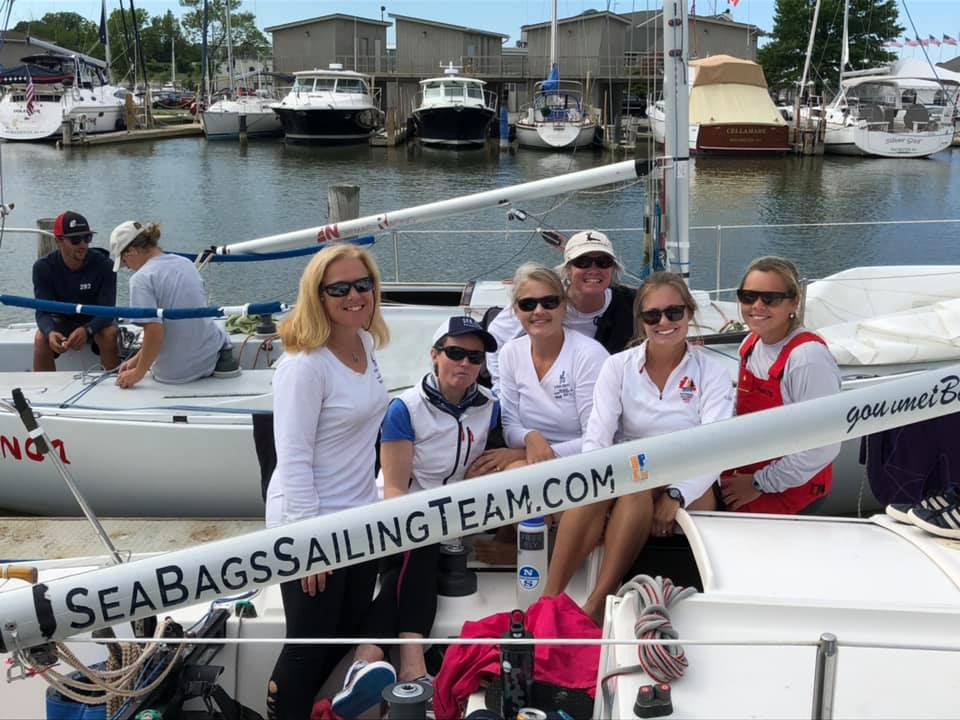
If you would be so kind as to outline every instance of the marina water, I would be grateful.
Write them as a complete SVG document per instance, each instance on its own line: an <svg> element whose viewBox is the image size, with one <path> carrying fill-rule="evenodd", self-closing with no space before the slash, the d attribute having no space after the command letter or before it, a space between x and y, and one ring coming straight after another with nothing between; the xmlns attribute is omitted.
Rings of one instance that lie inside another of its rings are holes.
<svg viewBox="0 0 960 720"><path fill-rule="evenodd" d="M106 248L111 228L127 219L160 222L164 250L186 251L319 225L326 221L328 185L342 183L360 185L361 215L398 209L611 163L609 156L590 149L568 154L523 150L500 154L494 144L472 151L434 150L411 144L394 148L296 146L277 141L238 143L185 139L64 151L48 145L6 143L1 149L4 202L17 204L6 225L32 228L37 218L52 217L67 208L84 213L97 233L95 244ZM716 243L721 237L720 287L734 286L750 258L772 252L793 258L811 279L857 265L958 262L957 225L941 224L800 228L731 228L736 225L945 219L960 218L960 152L947 152L925 160L891 160L838 157L696 157L690 180L691 227L709 226L691 231L693 286L707 290L716 286ZM506 208L493 209L399 231L398 269L390 233L379 236L375 251L386 279L444 281L508 278L518 264L530 258L555 265L561 256L534 232L539 225L561 229L638 228L611 234L629 269L642 262L643 183L623 188L604 188L519 205L529 216L525 222L507 220ZM293 302L305 257L267 263L219 264L204 270L212 305L275 300ZM0 248L0 292L32 296L31 266L36 256L35 236L6 234ZM0 323L30 320L30 312L0 305ZM128 270L120 276L118 303L126 303Z"/></svg>

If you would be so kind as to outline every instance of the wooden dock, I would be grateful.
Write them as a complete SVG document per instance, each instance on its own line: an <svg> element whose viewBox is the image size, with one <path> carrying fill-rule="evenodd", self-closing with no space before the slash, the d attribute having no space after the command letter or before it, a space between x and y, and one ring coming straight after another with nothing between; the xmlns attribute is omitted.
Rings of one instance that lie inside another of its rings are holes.
<svg viewBox="0 0 960 720"><path fill-rule="evenodd" d="M67 140L61 139L58 143L58 147L67 147L78 146L82 147L157 140L202 135L202 126L198 123L191 123L158 127L84 135L75 134Z"/></svg>
<svg viewBox="0 0 960 720"><path fill-rule="evenodd" d="M237 536L263 529L265 521L261 518L100 518L105 531L120 552L135 554L173 551L203 543ZM82 517L2 517L0 523L0 562L101 556L107 554L88 521Z"/></svg>

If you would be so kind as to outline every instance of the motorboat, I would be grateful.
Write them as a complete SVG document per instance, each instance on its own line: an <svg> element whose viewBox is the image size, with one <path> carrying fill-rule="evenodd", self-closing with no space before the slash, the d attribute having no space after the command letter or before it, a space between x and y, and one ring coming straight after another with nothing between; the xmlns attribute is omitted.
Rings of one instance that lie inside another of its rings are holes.
<svg viewBox="0 0 960 720"><path fill-rule="evenodd" d="M21 58L22 65L4 69L0 74L0 85L4 90L0 103L0 139L16 141L41 141L60 136L62 122L71 120L76 130L86 133L102 133L124 129L124 100L128 90L108 83L101 67L93 64L78 56L44 53Z"/></svg>
<svg viewBox="0 0 960 720"><path fill-rule="evenodd" d="M368 76L356 72L343 70L341 64L332 63L327 70L313 70L294 72L294 86L281 101L270 106L283 126L285 138L292 142L342 143L359 142L367 139L383 125L383 114L377 103L377 95Z"/></svg>
<svg viewBox="0 0 960 720"><path fill-rule="evenodd" d="M268 94L257 91L243 92L238 91L235 97L219 99L201 112L201 123L204 134L208 140L217 139L233 139L239 137L241 129L241 117L248 138L280 136L284 131L280 118L273 110L276 100Z"/></svg>
<svg viewBox="0 0 960 720"><path fill-rule="evenodd" d="M789 148L789 130L787 122L771 100L762 67L756 63L727 55L717 55L690 62L689 123L689 150L693 152L720 152L724 153L759 152L786 152ZM666 113L664 103L661 99L648 111L655 140L664 144L666 133Z"/></svg>
<svg viewBox="0 0 960 720"><path fill-rule="evenodd" d="M428 78L420 82L421 90L413 114L421 144L460 147L483 145L489 133L490 124L496 115L497 101L493 93L484 89L486 83L478 79L461 76L458 69L451 62L441 77Z"/></svg>
<svg viewBox="0 0 960 720"><path fill-rule="evenodd" d="M535 84L532 101L521 109L515 125L517 141L521 147L551 150L575 149L589 146L593 144L598 126L594 110L585 101L582 84L576 81L561 79L558 62L557 41L558 24L557 1L553 0L552 5L549 70L547 79Z"/></svg>

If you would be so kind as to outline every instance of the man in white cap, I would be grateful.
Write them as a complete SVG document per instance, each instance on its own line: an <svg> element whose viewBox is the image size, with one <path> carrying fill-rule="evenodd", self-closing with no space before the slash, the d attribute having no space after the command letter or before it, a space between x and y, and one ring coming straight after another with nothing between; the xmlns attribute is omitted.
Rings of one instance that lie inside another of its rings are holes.
<svg viewBox="0 0 960 720"><path fill-rule="evenodd" d="M563 323L564 327L580 332L598 341L612 354L623 351L634 335L634 309L635 289L617 284L621 266L608 235L596 230L577 232L566 241L563 264L556 269L564 279L567 292L567 308ZM509 340L525 333L511 307L505 307L487 327L501 348ZM487 353L487 365L494 389L499 385L499 366L497 353Z"/></svg>

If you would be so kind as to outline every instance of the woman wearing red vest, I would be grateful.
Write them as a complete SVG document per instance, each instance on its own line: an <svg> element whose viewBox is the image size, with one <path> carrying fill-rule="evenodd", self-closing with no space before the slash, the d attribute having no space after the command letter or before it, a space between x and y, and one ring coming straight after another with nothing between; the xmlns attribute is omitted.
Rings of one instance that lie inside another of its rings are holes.
<svg viewBox="0 0 960 720"><path fill-rule="evenodd" d="M757 259L748 268L737 292L743 317L751 332L741 345L736 410L739 415L829 395L840 391L840 376L836 362L824 342L818 335L803 328L797 315L800 299L799 273L793 263L783 258L770 256ZM831 490L833 464L841 445L835 444L764 461L736 469L721 478L721 494L727 509L742 512L796 514Z"/></svg>

